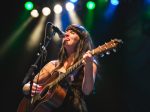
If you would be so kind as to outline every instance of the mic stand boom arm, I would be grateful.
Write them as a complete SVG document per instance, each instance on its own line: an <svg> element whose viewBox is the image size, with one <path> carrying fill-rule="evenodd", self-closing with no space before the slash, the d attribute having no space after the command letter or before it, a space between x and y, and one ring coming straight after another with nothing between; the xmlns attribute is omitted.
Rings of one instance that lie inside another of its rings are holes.
<svg viewBox="0 0 150 112"><path fill-rule="evenodd" d="M42 46L41 54L38 55L38 57L33 65L31 65L22 83L22 86L25 86L23 85L29 82L30 82L30 93L29 91L30 98L31 96L31 92L34 76L35 78L35 74L34 71L38 68L37 64L38 64L41 58L45 52L46 50L46 48L50 42L50 41L55 34L56 33L53 29L53 31L50 36L51 37L47 37L48 40L45 45Z"/></svg>

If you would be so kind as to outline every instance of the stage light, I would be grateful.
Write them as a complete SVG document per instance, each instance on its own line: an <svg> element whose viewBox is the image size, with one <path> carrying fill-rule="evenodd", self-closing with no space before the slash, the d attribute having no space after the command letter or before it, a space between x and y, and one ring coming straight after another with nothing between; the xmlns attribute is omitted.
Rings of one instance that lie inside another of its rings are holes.
<svg viewBox="0 0 150 112"><path fill-rule="evenodd" d="M95 2L91 1L88 1L86 5L89 10L93 10L95 7Z"/></svg>
<svg viewBox="0 0 150 112"><path fill-rule="evenodd" d="M148 3L150 3L150 0L147 0Z"/></svg>
<svg viewBox="0 0 150 112"><path fill-rule="evenodd" d="M35 9L33 10L32 10L30 14L31 14L32 17L37 18L39 15L38 11Z"/></svg>
<svg viewBox="0 0 150 112"><path fill-rule="evenodd" d="M110 1L112 5L118 5L119 4L119 0L112 0Z"/></svg>
<svg viewBox="0 0 150 112"><path fill-rule="evenodd" d="M58 4L54 6L54 11L56 14L60 14L62 11L62 6Z"/></svg>
<svg viewBox="0 0 150 112"><path fill-rule="evenodd" d="M145 0L145 3L150 4L150 0Z"/></svg>
<svg viewBox="0 0 150 112"><path fill-rule="evenodd" d="M44 16L48 16L51 12L50 8L48 7L44 7L42 10L42 12Z"/></svg>
<svg viewBox="0 0 150 112"><path fill-rule="evenodd" d="M66 5L66 10L69 11L73 11L74 9L74 4L70 2L67 2Z"/></svg>
<svg viewBox="0 0 150 112"><path fill-rule="evenodd" d="M28 10L32 10L34 7L33 3L31 1L27 1L24 5L25 9Z"/></svg>
<svg viewBox="0 0 150 112"><path fill-rule="evenodd" d="M70 0L70 2L75 3L79 0Z"/></svg>

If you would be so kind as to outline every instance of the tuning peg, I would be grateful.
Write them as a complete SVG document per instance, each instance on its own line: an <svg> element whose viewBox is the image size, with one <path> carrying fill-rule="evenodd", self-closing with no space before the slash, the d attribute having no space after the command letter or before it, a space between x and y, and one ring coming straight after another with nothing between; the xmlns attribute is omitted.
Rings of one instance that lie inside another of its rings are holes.
<svg viewBox="0 0 150 112"><path fill-rule="evenodd" d="M113 52L117 52L116 49L113 49Z"/></svg>
<svg viewBox="0 0 150 112"><path fill-rule="evenodd" d="M99 55L102 57L104 57L104 54Z"/></svg>
<svg viewBox="0 0 150 112"><path fill-rule="evenodd" d="M107 51L106 54L109 55L110 55L110 51Z"/></svg>

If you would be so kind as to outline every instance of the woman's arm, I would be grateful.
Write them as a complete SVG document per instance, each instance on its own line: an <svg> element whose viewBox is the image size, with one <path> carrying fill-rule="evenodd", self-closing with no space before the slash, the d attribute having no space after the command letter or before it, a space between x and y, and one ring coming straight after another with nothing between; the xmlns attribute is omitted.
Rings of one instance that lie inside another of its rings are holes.
<svg viewBox="0 0 150 112"><path fill-rule="evenodd" d="M54 61L52 61L50 62L43 67L40 71L34 78L33 80L32 91L35 91L37 89L38 92L38 89L43 88L40 86L42 86L45 81L46 81L49 76L50 74L51 76L51 73L54 69L55 68L55 64ZM29 94L30 90L30 82L29 82L25 84L22 89L23 89L24 94L27 95Z"/></svg>
<svg viewBox="0 0 150 112"><path fill-rule="evenodd" d="M92 55L88 52L86 54L85 53L83 57L84 71L84 76L82 84L82 90L85 95L88 95L93 91L95 79L97 71L97 66L94 62Z"/></svg>

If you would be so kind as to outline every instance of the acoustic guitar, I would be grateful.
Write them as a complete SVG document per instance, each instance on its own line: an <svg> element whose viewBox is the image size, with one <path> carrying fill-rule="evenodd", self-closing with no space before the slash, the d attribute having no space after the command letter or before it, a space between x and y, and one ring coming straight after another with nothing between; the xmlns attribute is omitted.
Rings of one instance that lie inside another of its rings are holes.
<svg viewBox="0 0 150 112"><path fill-rule="evenodd" d="M77 69L81 66L83 65L82 62L83 59L80 59L79 61L74 64L74 65L67 69L66 73L63 73L53 72L52 76L53 76L51 81L46 85L44 87L42 90L42 92L40 93L35 94L31 99L24 97L19 104L17 111L18 112L52 112L52 108L56 108L62 105L63 102L66 95L67 90L66 90L59 85L60 80L61 81L71 73ZM98 54L101 55L105 53L109 53L111 50L116 51L115 48L121 43L123 43L122 40L118 39L114 39L90 51L93 56Z"/></svg>

